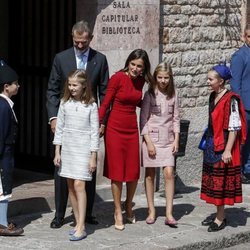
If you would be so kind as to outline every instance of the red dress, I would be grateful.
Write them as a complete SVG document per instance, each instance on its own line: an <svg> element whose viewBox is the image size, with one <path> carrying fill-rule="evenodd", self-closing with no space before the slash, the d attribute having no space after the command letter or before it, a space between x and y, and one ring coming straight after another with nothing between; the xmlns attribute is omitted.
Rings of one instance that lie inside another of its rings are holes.
<svg viewBox="0 0 250 250"><path fill-rule="evenodd" d="M112 108L107 121L105 132L105 151L104 172L104 176L112 180L124 182L135 181L139 179L140 170L139 145L139 137L136 110L136 106L138 106L142 98L142 90L145 81L143 77L138 77L133 80L123 72L118 72L112 76L108 84L105 97L99 109L99 118L101 123L105 115L111 104Z"/></svg>

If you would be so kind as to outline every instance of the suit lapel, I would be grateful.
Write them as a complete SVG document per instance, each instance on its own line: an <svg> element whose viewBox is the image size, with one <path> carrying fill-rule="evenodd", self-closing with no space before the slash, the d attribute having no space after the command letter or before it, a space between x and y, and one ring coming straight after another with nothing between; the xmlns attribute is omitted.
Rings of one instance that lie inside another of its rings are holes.
<svg viewBox="0 0 250 250"><path fill-rule="evenodd" d="M76 70L77 68L76 59L75 55L74 48L72 47L69 52L68 63L68 64L71 69L70 71Z"/></svg>
<svg viewBox="0 0 250 250"><path fill-rule="evenodd" d="M86 71L88 75L90 73L88 72L93 72L94 69L97 63L95 56L96 52L92 49L90 48L88 59Z"/></svg>

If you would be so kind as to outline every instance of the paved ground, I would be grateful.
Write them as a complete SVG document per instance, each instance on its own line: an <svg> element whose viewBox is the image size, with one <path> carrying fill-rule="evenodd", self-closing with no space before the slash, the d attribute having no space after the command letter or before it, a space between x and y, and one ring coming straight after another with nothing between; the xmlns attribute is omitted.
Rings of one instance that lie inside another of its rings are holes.
<svg viewBox="0 0 250 250"><path fill-rule="evenodd" d="M137 219L137 223L133 225L127 223L125 230L121 232L114 229L113 222L113 206L112 201L100 201L96 203L95 209L95 213L100 223L98 226L87 225L88 238L79 242L69 242L68 231L73 227L71 212L71 208L68 208L64 226L59 229L50 229L49 225L54 215L53 208L53 180L47 176L40 176L34 175L29 179L25 173L26 178L26 182L16 182L16 186L13 193L13 200L10 205L10 213L14 222L24 227L25 232L23 236L10 238L6 237L0 237L0 249L135 249L139 250L156 249L223 249L229 246L231 250L233 245L240 244L236 249L248 249L243 247L250 245L244 243L250 241L250 221L248 218L250 215L250 185L244 185L244 203L231 207L227 207L226 210L228 225L224 230L216 233L207 233L207 227L201 226L200 222L207 216L213 214L215 210L213 206L206 204L199 199L199 186L189 187L182 186L179 190L183 197L174 200L174 215L179 223L178 228L174 229L164 225L165 199L160 196L160 193L156 193L155 203L157 210L157 220L155 224L149 226L145 222L147 212L145 195L137 195L135 198L134 211ZM24 174L17 173L17 177Z"/></svg>

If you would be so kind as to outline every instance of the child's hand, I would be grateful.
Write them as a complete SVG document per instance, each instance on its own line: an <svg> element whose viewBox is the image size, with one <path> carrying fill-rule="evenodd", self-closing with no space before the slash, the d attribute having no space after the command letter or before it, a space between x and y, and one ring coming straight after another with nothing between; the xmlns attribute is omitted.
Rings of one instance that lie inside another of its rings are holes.
<svg viewBox="0 0 250 250"><path fill-rule="evenodd" d="M97 166L96 162L96 158L94 157L90 157L89 164L89 172L92 173L96 171L96 164Z"/></svg>
<svg viewBox="0 0 250 250"><path fill-rule="evenodd" d="M225 164L227 164L231 162L232 158L231 152L229 150L225 150L222 155L222 159Z"/></svg>
<svg viewBox="0 0 250 250"><path fill-rule="evenodd" d="M152 142L148 142L147 144L148 154L150 158L155 158L156 154L156 150L154 144Z"/></svg>
<svg viewBox="0 0 250 250"><path fill-rule="evenodd" d="M175 140L172 145L172 153L174 154L178 152L179 146L179 142Z"/></svg>
<svg viewBox="0 0 250 250"><path fill-rule="evenodd" d="M60 167L61 163L61 157L58 153L58 155L55 155L54 160L53 159L54 164L56 167Z"/></svg>

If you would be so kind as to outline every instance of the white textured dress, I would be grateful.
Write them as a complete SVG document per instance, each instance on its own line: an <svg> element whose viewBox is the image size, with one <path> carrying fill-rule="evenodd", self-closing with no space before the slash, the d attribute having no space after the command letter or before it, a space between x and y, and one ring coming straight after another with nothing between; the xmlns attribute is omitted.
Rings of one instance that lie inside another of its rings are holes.
<svg viewBox="0 0 250 250"><path fill-rule="evenodd" d="M58 113L56 129L53 144L56 145L61 145L61 165L59 169L58 174L62 177L81 180L90 181L92 180L92 176L89 171L89 163L91 151L98 151L99 147L99 124L97 104L93 103L88 105L71 99L66 102L61 101Z"/></svg>

